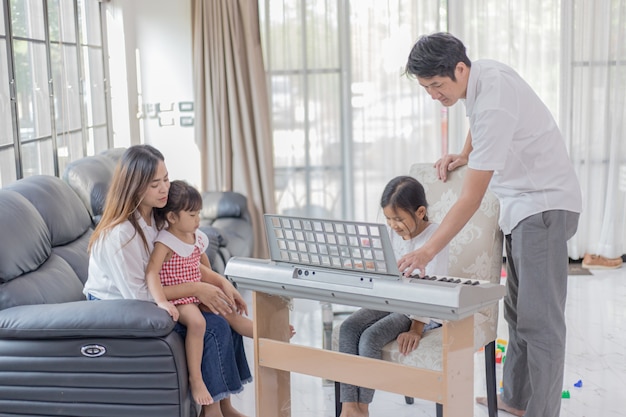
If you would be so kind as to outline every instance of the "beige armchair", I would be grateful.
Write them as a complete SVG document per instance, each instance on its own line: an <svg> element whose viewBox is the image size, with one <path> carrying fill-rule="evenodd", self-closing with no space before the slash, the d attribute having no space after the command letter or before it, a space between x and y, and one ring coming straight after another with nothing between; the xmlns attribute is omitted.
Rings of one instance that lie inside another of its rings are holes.
<svg viewBox="0 0 626 417"><path fill-rule="evenodd" d="M452 241L449 246L449 276L477 279L500 284L503 250L503 235L498 225L499 211L499 203L496 197L488 191L479 209L456 237ZM419 180L425 188L427 199L429 203L428 214L431 221L439 223L459 196L467 168L463 167L451 172L445 183L438 179L432 163L412 165L409 174ZM487 392L489 403L489 417L497 416L495 368L495 345L499 305L495 304L474 314L474 349L485 348L487 383ZM444 329L440 327L426 333L415 351L408 355L399 354L397 342L393 341L383 348L383 360L424 369L441 371L444 367L443 333ZM338 343L339 325L333 328L333 349L337 351ZM338 383L336 383L336 414L340 414L340 406L338 394ZM442 406L437 403L437 417L442 416ZM406 397L408 403L412 403L412 398Z"/></svg>

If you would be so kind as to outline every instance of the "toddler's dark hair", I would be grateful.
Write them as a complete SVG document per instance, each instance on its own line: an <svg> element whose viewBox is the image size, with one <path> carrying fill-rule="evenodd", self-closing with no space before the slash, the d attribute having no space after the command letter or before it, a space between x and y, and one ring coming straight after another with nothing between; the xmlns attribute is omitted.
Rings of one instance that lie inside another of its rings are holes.
<svg viewBox="0 0 626 417"><path fill-rule="evenodd" d="M424 188L420 182L414 178L409 176L399 176L392 179L386 186L382 194L380 204L381 208L390 207L395 211L404 210L410 214L415 222L417 219L415 213L421 205L428 209L428 204L426 198ZM423 220L428 221L427 215Z"/></svg>
<svg viewBox="0 0 626 417"><path fill-rule="evenodd" d="M157 208L155 211L155 221L158 228L167 223L166 215L171 212L176 213L183 211L197 211L202 209L202 199L201 195L197 189L186 182L181 180L175 180L170 182L170 185L167 204L162 208Z"/></svg>

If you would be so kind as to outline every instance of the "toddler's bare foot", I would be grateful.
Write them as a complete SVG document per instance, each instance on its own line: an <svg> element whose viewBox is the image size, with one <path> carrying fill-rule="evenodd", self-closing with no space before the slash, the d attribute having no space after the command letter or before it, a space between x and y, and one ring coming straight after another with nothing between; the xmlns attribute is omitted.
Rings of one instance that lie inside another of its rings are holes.
<svg viewBox="0 0 626 417"><path fill-rule="evenodd" d="M499 394L497 397L497 408L518 417L523 417L525 413L525 410L516 409L503 402ZM476 403L483 405L488 406L487 397L476 397Z"/></svg>
<svg viewBox="0 0 626 417"><path fill-rule="evenodd" d="M191 390L192 396L195 402L200 405L208 405L213 404L213 399L201 378L199 381L190 379Z"/></svg>

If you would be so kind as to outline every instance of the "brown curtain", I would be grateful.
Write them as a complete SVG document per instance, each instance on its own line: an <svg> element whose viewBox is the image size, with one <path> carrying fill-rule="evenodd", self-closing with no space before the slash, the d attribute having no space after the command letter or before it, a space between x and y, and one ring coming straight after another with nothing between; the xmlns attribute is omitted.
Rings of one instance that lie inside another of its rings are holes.
<svg viewBox="0 0 626 417"><path fill-rule="evenodd" d="M196 108L195 135L202 154L202 189L213 191L237 191L246 196L254 227L255 257L265 258L269 256L264 232L263 213L275 213L273 165L269 102L260 39L257 0L193 0L192 6L194 97Z"/></svg>

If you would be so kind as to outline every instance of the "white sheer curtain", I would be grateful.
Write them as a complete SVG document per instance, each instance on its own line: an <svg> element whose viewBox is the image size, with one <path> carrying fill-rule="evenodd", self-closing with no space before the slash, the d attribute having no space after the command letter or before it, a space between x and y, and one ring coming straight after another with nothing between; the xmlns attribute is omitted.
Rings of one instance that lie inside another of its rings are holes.
<svg viewBox="0 0 626 417"><path fill-rule="evenodd" d="M434 162L442 153L447 142L447 110L425 93L416 81L403 75L408 55L413 44L421 34L447 30L445 2L405 0L401 1L355 0L350 2L351 79L353 180L354 218L358 220L385 222L379 205L382 192L387 182L395 176L408 174L411 165L418 162Z"/></svg>
<svg viewBox="0 0 626 417"><path fill-rule="evenodd" d="M560 109L559 104L561 63L560 59L562 46L561 31L561 10L558 2L547 2L539 0L449 0L448 5L450 12L449 31L462 40L467 48L468 55L471 60L484 59L492 59L500 61L514 68L535 90L552 112L558 121ZM459 104L451 113L451 124L450 147L459 151L464 143L468 127L465 115L465 107Z"/></svg>
<svg viewBox="0 0 626 417"><path fill-rule="evenodd" d="M623 143L626 113L624 105L626 94L626 0L579 0L556 2L533 0L486 1L482 0L450 0L450 31L461 38L468 47L470 59L489 58L499 60L515 68L529 83L552 111L562 130L579 177L584 198L584 205L578 232L569 245L570 258L578 259L588 252L616 258L624 253L623 241L626 234L624 196L626 188L626 147ZM460 148L466 130L464 116L457 111L451 121L451 149Z"/></svg>
<svg viewBox="0 0 626 417"><path fill-rule="evenodd" d="M574 0L564 3L564 14L570 22L564 32L565 40L564 45L570 46L570 64L565 74L569 83L563 92L568 106L561 119L563 128L570 143L571 154L582 186L584 207L577 234L570 243L570 258L582 257L586 252L612 258L624 255L624 239L626 235L626 208L625 204L626 184L626 105L626 0Z"/></svg>
<svg viewBox="0 0 626 417"><path fill-rule="evenodd" d="M420 34L446 29L445 1L389 0L259 0L265 62L272 96L273 132L277 208L280 213L355 220L381 221L378 203L385 183L396 175L407 174L412 163L434 161L442 152L442 122L447 114L422 91L416 82L403 76L404 67L411 46Z"/></svg>

